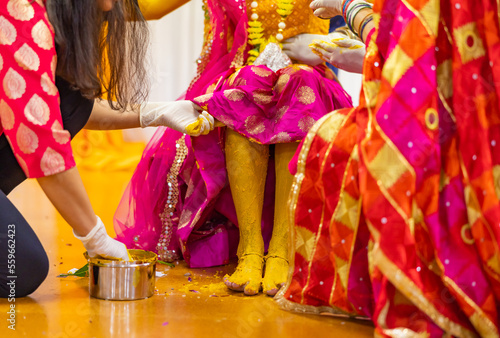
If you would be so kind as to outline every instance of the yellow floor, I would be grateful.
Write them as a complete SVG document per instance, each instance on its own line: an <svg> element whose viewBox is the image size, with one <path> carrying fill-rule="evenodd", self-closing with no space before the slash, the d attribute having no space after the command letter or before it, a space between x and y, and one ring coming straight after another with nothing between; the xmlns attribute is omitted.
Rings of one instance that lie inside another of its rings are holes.
<svg viewBox="0 0 500 338"><path fill-rule="evenodd" d="M206 289L215 287L224 274L232 271L234 265L208 269L188 269L182 261L174 268L158 265L157 270L164 272L167 276L156 278L156 294L147 300L120 302L98 300L88 297L88 278L56 278L58 274L67 272L70 268L81 267L86 263L82 255L84 246L72 236L70 227L56 213L37 185L35 181L27 181L13 191L9 196L33 227L47 251L51 263L48 278L31 297L16 300L16 332L8 330L6 321L9 302L0 299L0 310L2 314L0 324L0 337L26 336L31 337L204 337L348 337L373 337L373 329L370 324L325 316L300 315L280 310L270 297L262 295L250 297L223 289L216 291L214 296ZM112 227L112 217L131 172L95 173L81 171L97 214L101 216L109 232L114 234Z"/></svg>

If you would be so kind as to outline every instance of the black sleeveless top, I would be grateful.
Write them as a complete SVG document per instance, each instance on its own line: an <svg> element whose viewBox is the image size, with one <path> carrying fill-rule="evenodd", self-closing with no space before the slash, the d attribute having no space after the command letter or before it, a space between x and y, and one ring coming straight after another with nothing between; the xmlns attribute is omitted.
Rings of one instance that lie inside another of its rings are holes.
<svg viewBox="0 0 500 338"><path fill-rule="evenodd" d="M63 126L63 128L69 132L72 138L85 126L91 114L95 100L90 100L83 97L80 91L72 89L70 84L60 77L56 77L56 86L58 89L60 97L60 104ZM6 195L27 178L19 165L6 138L5 134L0 135L0 189Z"/></svg>

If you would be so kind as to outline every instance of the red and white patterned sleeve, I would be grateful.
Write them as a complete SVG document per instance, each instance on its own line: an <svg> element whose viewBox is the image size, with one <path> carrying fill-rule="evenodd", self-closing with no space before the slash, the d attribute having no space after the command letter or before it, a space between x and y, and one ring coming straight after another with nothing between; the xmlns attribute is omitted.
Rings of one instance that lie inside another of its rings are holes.
<svg viewBox="0 0 500 338"><path fill-rule="evenodd" d="M31 3L27 0L0 1L0 133L5 133L18 162L28 177L34 178L52 175L73 168L75 164L70 143L70 133L63 129L58 90L55 85L55 71L57 60L53 29L47 17L45 8L41 1Z"/></svg>

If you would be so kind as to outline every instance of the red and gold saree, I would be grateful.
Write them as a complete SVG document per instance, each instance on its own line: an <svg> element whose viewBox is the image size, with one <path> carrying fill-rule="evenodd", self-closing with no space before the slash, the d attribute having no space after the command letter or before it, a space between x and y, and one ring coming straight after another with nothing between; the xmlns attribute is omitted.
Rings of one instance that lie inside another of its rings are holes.
<svg viewBox="0 0 500 338"><path fill-rule="evenodd" d="M496 0L375 0L375 30L367 47L360 107L333 112L318 121L310 131L302 146L290 204L293 262L288 283L278 296L282 307L292 310L318 313L325 312L370 318L376 326L376 334L382 336L421 336L498 337L500 289L500 85L500 42L498 4Z"/></svg>

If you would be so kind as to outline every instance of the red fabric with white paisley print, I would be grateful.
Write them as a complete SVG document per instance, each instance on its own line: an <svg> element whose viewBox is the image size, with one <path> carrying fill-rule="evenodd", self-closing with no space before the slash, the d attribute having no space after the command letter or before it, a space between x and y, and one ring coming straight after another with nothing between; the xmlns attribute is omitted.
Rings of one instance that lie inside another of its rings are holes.
<svg viewBox="0 0 500 338"><path fill-rule="evenodd" d="M59 94L55 84L55 68L57 60L54 42L54 33L47 17L45 8L41 1L30 4L29 0L0 1L0 134L5 133L18 162L28 177L34 178L52 175L69 169L75 166L70 141L70 133L63 129L59 101Z"/></svg>

